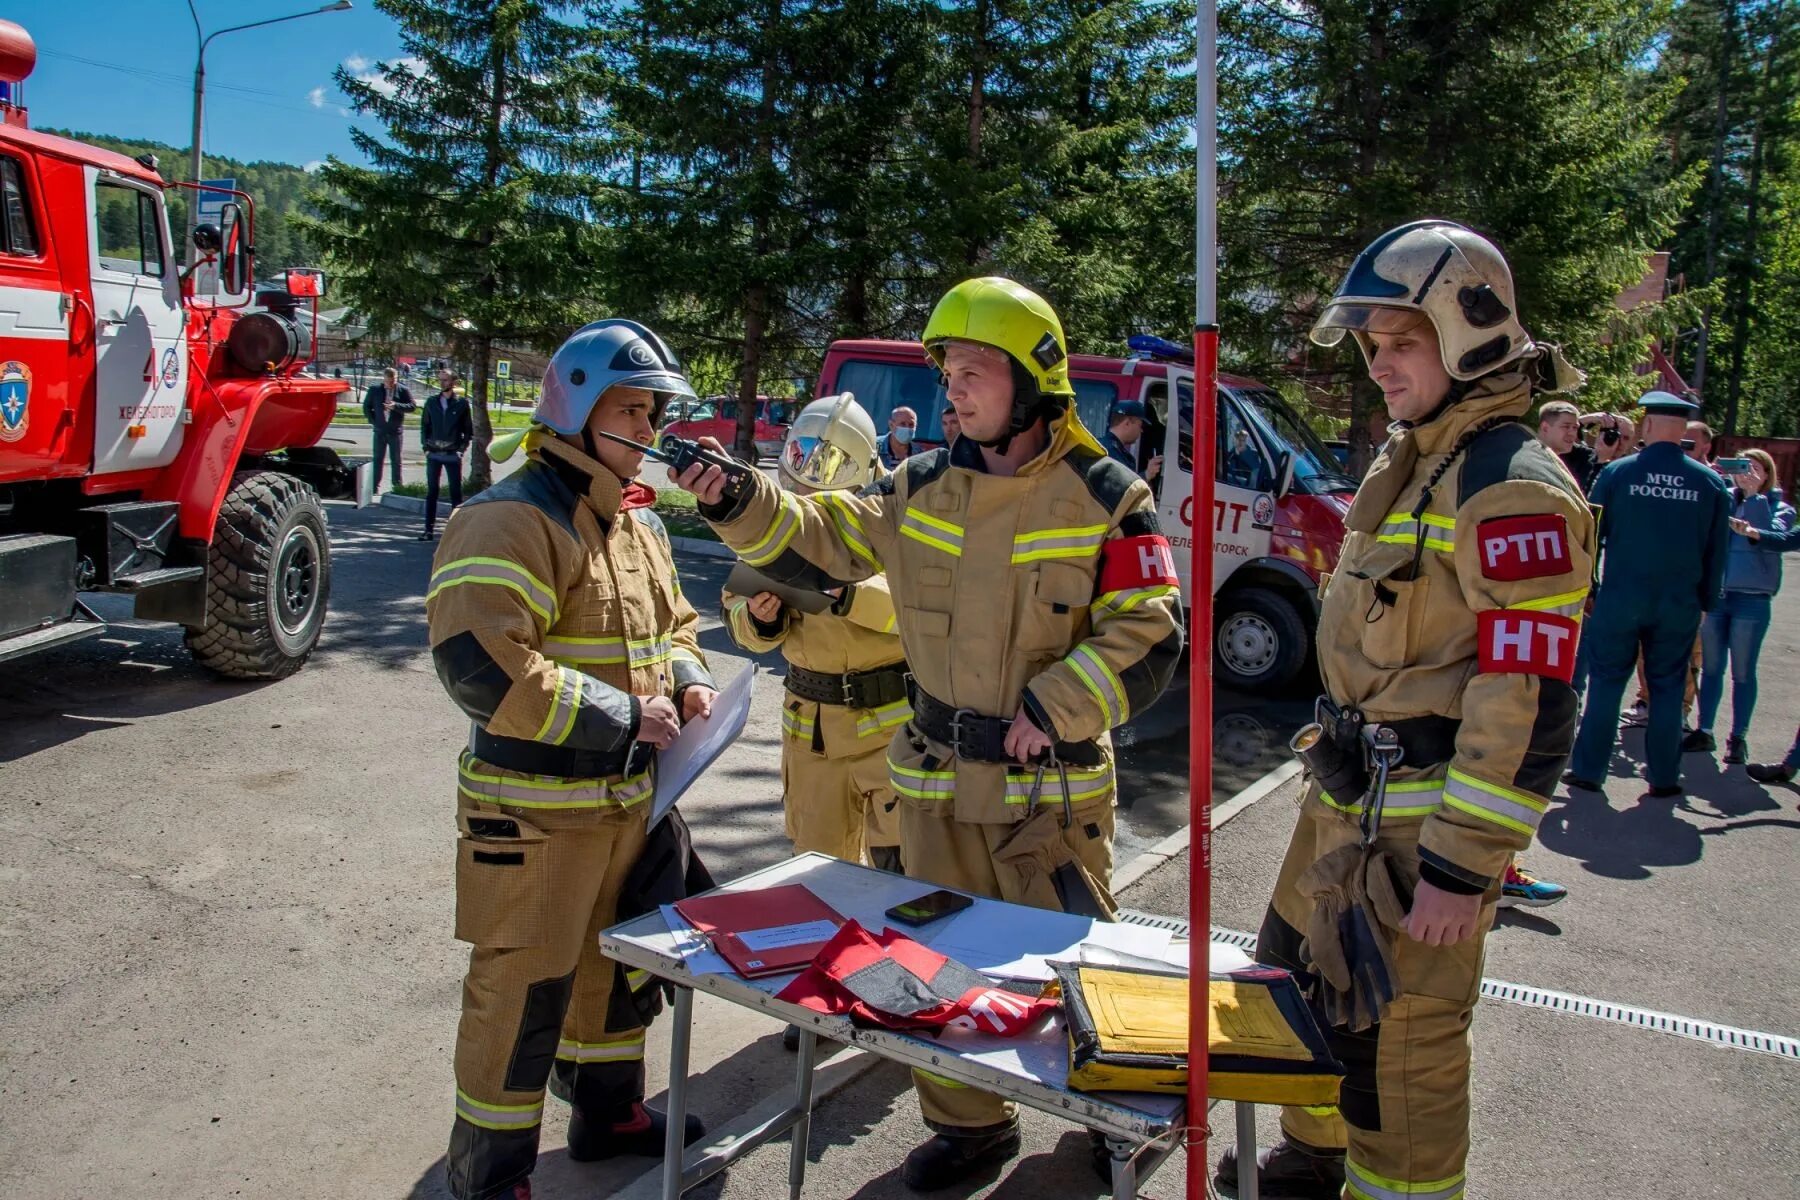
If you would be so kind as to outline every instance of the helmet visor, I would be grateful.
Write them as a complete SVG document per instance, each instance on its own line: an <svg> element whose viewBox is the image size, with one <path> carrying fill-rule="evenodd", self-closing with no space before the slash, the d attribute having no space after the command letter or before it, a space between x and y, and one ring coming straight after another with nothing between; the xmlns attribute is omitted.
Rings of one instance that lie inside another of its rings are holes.
<svg viewBox="0 0 1800 1200"><path fill-rule="evenodd" d="M843 490L860 486L866 481L867 469L842 448L825 438L805 435L790 435L783 449L782 468L787 475L798 484L820 491Z"/></svg>
<svg viewBox="0 0 1800 1200"><path fill-rule="evenodd" d="M1323 310L1310 332L1309 337L1315 344L1328 347L1337 345L1347 332L1386 334L1403 333L1416 327L1426 320L1424 314L1416 308L1370 303L1359 300L1334 300Z"/></svg>

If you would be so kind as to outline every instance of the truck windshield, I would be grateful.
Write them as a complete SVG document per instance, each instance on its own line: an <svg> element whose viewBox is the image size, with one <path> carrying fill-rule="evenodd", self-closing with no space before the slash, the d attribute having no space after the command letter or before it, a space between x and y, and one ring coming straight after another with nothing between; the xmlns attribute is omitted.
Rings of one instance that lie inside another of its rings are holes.
<svg viewBox="0 0 1800 1200"><path fill-rule="evenodd" d="M1296 490L1312 494L1357 490L1356 481L1344 473L1335 456L1277 393L1269 389L1248 389L1235 393L1269 445L1290 451L1294 456L1294 485Z"/></svg>

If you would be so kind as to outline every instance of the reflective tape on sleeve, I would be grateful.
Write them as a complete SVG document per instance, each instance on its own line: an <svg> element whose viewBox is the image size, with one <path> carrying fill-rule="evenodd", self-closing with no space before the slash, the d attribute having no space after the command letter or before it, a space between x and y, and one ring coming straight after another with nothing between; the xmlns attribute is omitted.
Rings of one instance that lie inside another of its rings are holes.
<svg viewBox="0 0 1800 1200"><path fill-rule="evenodd" d="M1533 835L1548 804L1534 796L1473 777L1453 768L1449 772L1444 787L1444 802L1447 806L1527 836Z"/></svg>
<svg viewBox="0 0 1800 1200"><path fill-rule="evenodd" d="M560 610L554 591L522 566L508 560L490 557L469 557L448 562L433 573L426 598L428 602L445 591L459 586L480 585L504 587L518 594L547 627L555 622Z"/></svg>

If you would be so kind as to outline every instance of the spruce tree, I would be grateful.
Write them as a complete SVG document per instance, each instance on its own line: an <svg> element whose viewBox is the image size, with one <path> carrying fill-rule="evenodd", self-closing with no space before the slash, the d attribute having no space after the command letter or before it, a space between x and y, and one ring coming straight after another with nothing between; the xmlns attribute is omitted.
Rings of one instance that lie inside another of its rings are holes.
<svg viewBox="0 0 1800 1200"><path fill-rule="evenodd" d="M550 350L577 324L596 315L599 180L595 172L608 150L601 107L602 67L595 37L571 5L543 0L376 0L399 26L406 57L383 64L380 81L365 81L340 68L336 79L355 110L381 123L382 137L353 129L353 140L372 165L363 168L333 158L319 171L318 211L308 233L325 252L338 290L378 338L398 335L453 343L473 365L469 391L476 435L470 487L483 487L489 481L487 392L494 344L528 344Z"/></svg>
<svg viewBox="0 0 1800 1200"><path fill-rule="evenodd" d="M1429 215L1461 221L1495 238L1512 264L1523 318L1536 337L1565 344L1602 401L1642 390L1632 370L1655 328L1654 309L1621 320L1612 301L1622 288L1641 279L1647 255L1665 240L1695 178L1660 158L1659 125L1671 97L1648 69L1665 12L1625 0L1301 0L1278 6L1243 0L1223 9L1222 153L1225 163L1220 231L1224 249L1222 294L1230 355L1253 371L1305 361L1323 384L1353 388L1352 448L1367 454L1365 416L1379 400L1351 350L1323 354L1306 345L1305 331L1355 254L1385 228Z"/></svg>

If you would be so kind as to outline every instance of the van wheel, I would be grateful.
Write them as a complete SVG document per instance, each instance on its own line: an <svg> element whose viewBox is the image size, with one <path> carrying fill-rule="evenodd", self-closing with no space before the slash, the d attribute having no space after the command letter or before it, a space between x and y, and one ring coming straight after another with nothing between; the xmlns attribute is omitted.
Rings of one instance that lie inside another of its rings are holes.
<svg viewBox="0 0 1800 1200"><path fill-rule="evenodd" d="M1292 604L1278 591L1253 586L1218 596L1214 644L1216 676L1228 686L1244 690L1277 687L1293 680L1304 664L1309 645L1306 626Z"/></svg>
<svg viewBox="0 0 1800 1200"><path fill-rule="evenodd" d="M302 481L275 471L238 473L221 508L209 554L207 586L207 624L189 631L185 641L198 663L219 674L238 679L280 679L297 671L315 647L325 619L330 585L330 557L325 513L316 493Z"/></svg>

